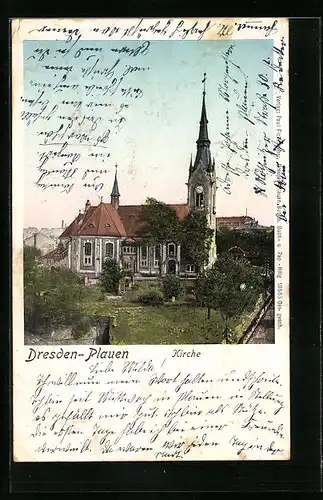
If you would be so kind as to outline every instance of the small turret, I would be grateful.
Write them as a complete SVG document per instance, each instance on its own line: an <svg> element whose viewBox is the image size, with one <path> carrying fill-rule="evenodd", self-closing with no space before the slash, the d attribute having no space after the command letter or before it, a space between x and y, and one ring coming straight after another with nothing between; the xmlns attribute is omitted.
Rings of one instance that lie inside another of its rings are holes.
<svg viewBox="0 0 323 500"><path fill-rule="evenodd" d="M115 166L115 177L113 186L111 194L111 203L114 207L117 210L119 206L119 202L120 194L118 185L117 174L117 163Z"/></svg>
<svg viewBox="0 0 323 500"><path fill-rule="evenodd" d="M86 214L91 205L89 200L87 200L85 206L84 210L84 214Z"/></svg>

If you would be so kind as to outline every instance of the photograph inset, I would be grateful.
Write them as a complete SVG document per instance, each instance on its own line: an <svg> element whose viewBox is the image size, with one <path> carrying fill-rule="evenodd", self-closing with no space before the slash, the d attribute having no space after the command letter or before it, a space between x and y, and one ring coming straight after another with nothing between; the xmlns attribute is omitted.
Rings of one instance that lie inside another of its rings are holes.
<svg viewBox="0 0 323 500"><path fill-rule="evenodd" d="M106 191L106 185L98 197L99 188L85 202L74 219L68 219L70 211L67 193L60 195L65 206L67 223L62 220L59 228L41 228L31 226L24 228L24 313L26 345L41 344L53 345L74 344L122 345L145 344L209 344L274 343L274 226L260 224L247 205L243 214L237 214L229 192L225 216L219 216L219 188L230 184L229 178L225 177L211 151L211 144L218 150L224 147L210 139L209 124L208 96L210 85L206 74L195 84L193 93L201 99L199 115L194 122L181 124L198 134L193 155L187 150L186 185L176 186L176 175L165 178L146 168L144 176L156 175L155 183L164 183L168 191L186 193L187 202L169 203L146 192L141 204L128 204L120 177L122 150L117 164L109 165L110 185L110 197ZM227 122L219 124L213 114L214 126L224 131L224 146L228 147L230 128L227 110ZM49 192L44 174L41 181L37 181L46 196ZM250 156L247 137L240 148ZM53 141L52 150L62 152L60 144ZM175 115L173 120L181 122L181 116ZM165 146L161 135L161 152ZM148 155L153 153L146 144ZM163 122L161 127L172 127ZM133 190L138 188L134 181Z"/></svg>

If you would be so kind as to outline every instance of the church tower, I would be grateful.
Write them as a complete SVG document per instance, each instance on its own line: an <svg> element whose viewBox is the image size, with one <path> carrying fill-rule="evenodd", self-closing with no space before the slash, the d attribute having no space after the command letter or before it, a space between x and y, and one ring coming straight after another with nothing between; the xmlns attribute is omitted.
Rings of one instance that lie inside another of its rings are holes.
<svg viewBox="0 0 323 500"><path fill-rule="evenodd" d="M210 142L208 134L208 123L206 110L205 97L206 93L205 90L206 74L204 74L204 78L202 82L204 84L201 116L199 130L199 135L197 141L197 150L194 164L191 159L189 168L188 189L188 204L190 211L203 210L206 212L209 226L214 232L210 250L208 267L212 266L216 259L216 184L215 163L211 156L210 146Z"/></svg>

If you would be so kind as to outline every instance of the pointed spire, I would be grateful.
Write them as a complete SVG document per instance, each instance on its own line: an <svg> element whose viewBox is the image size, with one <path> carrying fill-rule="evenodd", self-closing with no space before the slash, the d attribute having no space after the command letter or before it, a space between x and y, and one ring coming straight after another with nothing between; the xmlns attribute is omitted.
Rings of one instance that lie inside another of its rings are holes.
<svg viewBox="0 0 323 500"><path fill-rule="evenodd" d="M118 184L117 175L117 163L115 166L115 177L113 186L111 194L111 197L119 197L120 195Z"/></svg>
<svg viewBox="0 0 323 500"><path fill-rule="evenodd" d="M117 163L115 166L115 177L113 186L111 194L111 203L117 210L119 206L119 200L120 194L118 185L117 174Z"/></svg>
<svg viewBox="0 0 323 500"><path fill-rule="evenodd" d="M207 118L205 97L206 93L205 88L206 77L206 73L204 73L204 77L202 81L203 85L203 91L202 106L200 123L198 140L196 141L197 145L197 151L196 156L193 167L191 172L195 170L200 162L202 163L204 167L207 171L211 171L212 167L212 162L210 150L210 141L208 135L208 122Z"/></svg>
<svg viewBox="0 0 323 500"><path fill-rule="evenodd" d="M208 135L208 131L207 126L208 122L207 118L205 100L206 90L205 92L206 73L204 73L204 77L202 81L203 85L204 83L203 92L202 107L200 125L199 136L198 141L209 141Z"/></svg>

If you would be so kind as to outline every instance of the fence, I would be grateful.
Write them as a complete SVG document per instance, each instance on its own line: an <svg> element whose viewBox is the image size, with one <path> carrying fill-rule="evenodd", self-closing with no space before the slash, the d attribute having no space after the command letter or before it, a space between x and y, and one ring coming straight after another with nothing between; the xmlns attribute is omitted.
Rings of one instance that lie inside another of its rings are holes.
<svg viewBox="0 0 323 500"><path fill-rule="evenodd" d="M240 339L238 343L240 344L243 343L248 343L253 334L256 329L273 302L273 298L270 294L265 300L257 314L254 317L251 321L248 327Z"/></svg>

